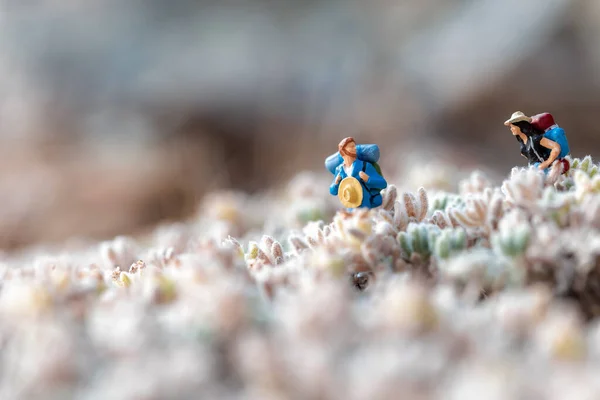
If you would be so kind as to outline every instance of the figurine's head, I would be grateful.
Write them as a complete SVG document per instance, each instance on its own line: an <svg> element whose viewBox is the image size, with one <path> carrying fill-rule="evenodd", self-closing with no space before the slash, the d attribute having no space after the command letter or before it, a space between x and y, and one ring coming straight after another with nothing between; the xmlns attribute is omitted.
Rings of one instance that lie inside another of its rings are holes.
<svg viewBox="0 0 600 400"><path fill-rule="evenodd" d="M522 112L518 111L514 112L508 120L504 122L504 126L509 126L513 135L516 136L520 136L520 134L524 134L530 136L536 133L540 133L531 125L532 119L526 115Z"/></svg>
<svg viewBox="0 0 600 400"><path fill-rule="evenodd" d="M512 131L512 127L515 123L525 121L531 124L532 120L532 119L524 114L524 113L520 111L517 111L512 114L510 118L504 122L505 127L506 126L510 126Z"/></svg>
<svg viewBox="0 0 600 400"><path fill-rule="evenodd" d="M511 131L514 137L515 136L516 136L522 133L523 133L520 126L516 124L519 124L517 123L513 124L510 124L509 126Z"/></svg>
<svg viewBox="0 0 600 400"><path fill-rule="evenodd" d="M346 156L355 157L356 155L356 144L354 138L350 137L346 137L348 138L345 138L339 143L338 148L340 153L343 157Z"/></svg>
<svg viewBox="0 0 600 400"><path fill-rule="evenodd" d="M537 129L530 123L526 121L520 121L514 123L510 125L511 131L513 134L513 136L519 136L521 133L529 137L535 134L543 134L543 132Z"/></svg>

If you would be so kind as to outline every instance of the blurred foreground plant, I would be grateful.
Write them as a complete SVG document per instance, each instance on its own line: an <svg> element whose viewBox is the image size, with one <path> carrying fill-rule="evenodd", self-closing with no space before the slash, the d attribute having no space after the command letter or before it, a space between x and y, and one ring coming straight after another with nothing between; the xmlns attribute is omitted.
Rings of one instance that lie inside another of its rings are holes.
<svg viewBox="0 0 600 400"><path fill-rule="evenodd" d="M497 380L506 376L489 362L495 359L513 373L514 392L526 398L529 387L546 394L548 377L579 375L589 388L596 380L584 361L600 362L600 348L593 319L600 314L600 196L588 183L597 178L590 161L575 163L573 176L547 175L532 169L516 169L498 186L477 171L463 179L446 172L445 179L455 178L458 194L421 187L414 193L391 185L383 192L383 207L349 213L340 211L327 218L299 224L298 209L331 211L326 191L320 194L300 182L315 182L307 175L270 197L217 191L203 202L194 220L161 226L146 238L119 237L92 247L53 256L40 251L31 253L36 259L6 258L0 268L1 367L19 379L0 380L0 392L13 399L26 392L29 398L57 398L80 390L85 398L133 398L143 393L148 398L191 398L206 393L206 397L370 399L374 393L413 393L420 398L442 398L447 383L460 393L463 386L476 385L501 397ZM572 362L569 373L559 366L566 361ZM591 390L592 398L600 396L600 390ZM458 371L454 365L468 366Z"/></svg>

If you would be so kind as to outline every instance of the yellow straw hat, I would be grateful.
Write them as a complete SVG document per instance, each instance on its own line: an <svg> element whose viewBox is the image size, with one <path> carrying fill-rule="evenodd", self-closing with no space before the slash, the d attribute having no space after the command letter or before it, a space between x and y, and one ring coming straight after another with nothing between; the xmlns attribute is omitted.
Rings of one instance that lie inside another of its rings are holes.
<svg viewBox="0 0 600 400"><path fill-rule="evenodd" d="M513 123L522 121L526 121L530 123L532 122L532 119L524 114L523 112L519 111L517 111L512 114L510 118L506 121L504 123L505 126L508 126Z"/></svg>
<svg viewBox="0 0 600 400"><path fill-rule="evenodd" d="M347 208L354 208L358 207L362 203L363 197L362 186L356 178L352 177L345 177L340 183L338 193L338 197L343 206Z"/></svg>

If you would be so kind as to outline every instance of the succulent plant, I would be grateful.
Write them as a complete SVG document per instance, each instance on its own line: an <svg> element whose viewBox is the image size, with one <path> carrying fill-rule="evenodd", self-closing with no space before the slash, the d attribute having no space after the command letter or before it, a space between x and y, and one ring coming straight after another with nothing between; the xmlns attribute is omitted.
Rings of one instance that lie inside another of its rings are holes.
<svg viewBox="0 0 600 400"><path fill-rule="evenodd" d="M468 194L465 200L465 206L460 208L456 207L448 210L448 214L463 227L467 229L476 229L482 231L485 236L489 236L491 232L495 230L499 221L503 214L503 199L499 191L488 188L481 193L477 194Z"/></svg>
<svg viewBox="0 0 600 400"><path fill-rule="evenodd" d="M414 253L422 258L427 259L433 252L437 238L442 232L438 226L433 224L424 224L410 223L407 228L406 232L400 232L397 237L397 239L404 254L406 259L410 259Z"/></svg>
<svg viewBox="0 0 600 400"><path fill-rule="evenodd" d="M569 174L575 174L578 170L584 173L590 178L594 178L598 173L598 165L593 163L592 157L588 155L582 159L576 158L570 159L570 169Z"/></svg>
<svg viewBox="0 0 600 400"><path fill-rule="evenodd" d="M463 179L439 170L432 182L440 191L420 189L414 194L391 184L383 192L384 205L374 210L339 211L332 216L324 194L314 188L315 175L304 175L271 197L220 192L206 198L194 220L158 227L145 238L118 237L86 249L53 254L45 249L3 258L0 263L0 342L3 367L16 379L0 380L0 391L8 398L61 398L75 392L85 398L128 398L143 395L149 398L236 397L261 398L383 398L400 391L408 398L477 397L483 391L499 396L525 398L536 392L540 398L600 398L593 365L600 362L600 330L594 318L600 317L600 176L590 157L573 160L572 171L565 175L516 168L498 187L478 171ZM298 220L298 210L314 210L301 224Z"/></svg>
<svg viewBox="0 0 600 400"><path fill-rule="evenodd" d="M456 208L464 205L464 201L460 195L446 192L436 192L432 197L431 202L430 200L429 214L433 214L436 210L445 211L449 208Z"/></svg>
<svg viewBox="0 0 600 400"><path fill-rule="evenodd" d="M524 215L516 209L507 215L500 223L499 228L493 235L491 239L493 247L499 254L509 258L518 258L524 254L528 246L531 235L532 228Z"/></svg>
<svg viewBox="0 0 600 400"><path fill-rule="evenodd" d="M441 231L439 235L435 239L433 254L439 259L446 259L466 249L467 245L467 236L464 229L458 229L446 228Z"/></svg>

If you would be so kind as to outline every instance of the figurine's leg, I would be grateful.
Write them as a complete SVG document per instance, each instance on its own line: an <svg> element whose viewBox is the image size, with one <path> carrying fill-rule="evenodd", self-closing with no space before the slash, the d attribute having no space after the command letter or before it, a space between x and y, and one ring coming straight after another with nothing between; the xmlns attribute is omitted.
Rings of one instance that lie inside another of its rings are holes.
<svg viewBox="0 0 600 400"><path fill-rule="evenodd" d="M530 166L532 166L539 170L539 165L542 163L537 162L533 164L530 164ZM543 171L546 175L548 174L549 170L549 168L545 168Z"/></svg>
<svg viewBox="0 0 600 400"><path fill-rule="evenodd" d="M564 158L559 161L562 163L563 169L562 174L566 174L569 170L570 168L570 164L568 160Z"/></svg>

